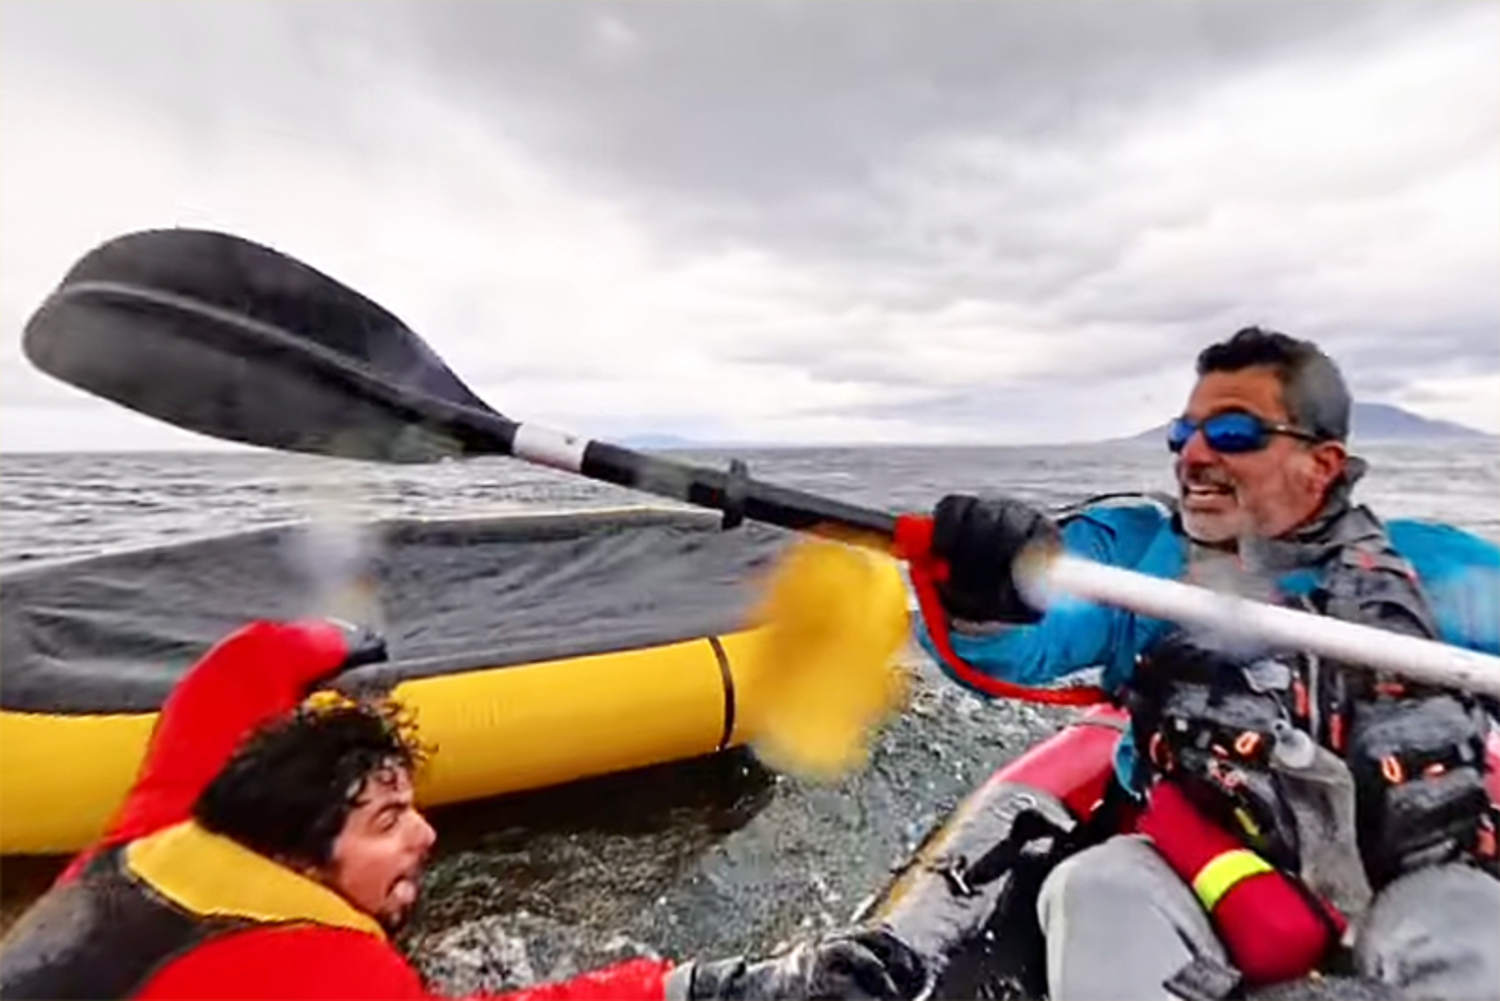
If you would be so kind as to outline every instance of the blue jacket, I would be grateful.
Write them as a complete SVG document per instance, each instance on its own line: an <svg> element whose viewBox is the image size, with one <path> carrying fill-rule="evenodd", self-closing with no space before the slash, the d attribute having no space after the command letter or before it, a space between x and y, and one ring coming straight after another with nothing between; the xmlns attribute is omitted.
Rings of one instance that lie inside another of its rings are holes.
<svg viewBox="0 0 1500 1001"><path fill-rule="evenodd" d="M989 676L1026 686L1045 686L1081 669L1103 668L1101 686L1117 692L1130 680L1136 657L1173 628L1169 622L1083 601L1068 601L1052 606L1037 624L1005 628L982 636L951 633L952 647L963 660ZM1392 546L1414 565L1431 602L1443 640L1491 654L1500 654L1500 546L1447 525L1413 520L1395 520L1385 524ZM1170 511L1144 499L1140 503L1086 508L1061 524L1062 543L1068 552L1101 562L1164 578L1182 577L1187 562L1188 542L1176 529ZM1317 582L1315 574L1306 570L1289 573L1276 582L1285 594L1306 594ZM1127 789L1134 770L1134 749L1128 733L1116 751L1116 769ZM948 675L963 684L936 655L925 626L918 627L918 639Z"/></svg>

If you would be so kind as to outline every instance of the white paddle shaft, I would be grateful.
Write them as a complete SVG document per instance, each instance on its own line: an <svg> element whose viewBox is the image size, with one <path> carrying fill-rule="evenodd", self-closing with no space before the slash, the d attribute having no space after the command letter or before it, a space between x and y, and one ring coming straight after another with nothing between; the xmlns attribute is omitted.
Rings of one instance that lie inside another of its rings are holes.
<svg viewBox="0 0 1500 1001"><path fill-rule="evenodd" d="M1382 670L1417 682L1500 696L1500 658L1463 648L1284 607L1273 606L1173 580L1164 579L1063 554L1048 560L1045 586L1051 594L1065 594L1185 625L1209 629L1233 637L1259 640L1278 648L1304 649L1334 660Z"/></svg>

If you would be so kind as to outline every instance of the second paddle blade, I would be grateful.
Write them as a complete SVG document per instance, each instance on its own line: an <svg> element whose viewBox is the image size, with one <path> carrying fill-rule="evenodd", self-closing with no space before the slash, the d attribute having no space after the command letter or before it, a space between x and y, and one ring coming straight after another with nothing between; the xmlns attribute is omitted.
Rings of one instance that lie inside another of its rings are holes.
<svg viewBox="0 0 1500 1001"><path fill-rule="evenodd" d="M826 540L801 540L785 551L766 581L755 619L763 625L762 640L745 669L746 693L742 711L755 751L772 766L809 778L832 781L864 765L878 727L907 701L907 677L895 659L909 633L907 594L895 562L882 554Z"/></svg>
<svg viewBox="0 0 1500 1001"><path fill-rule="evenodd" d="M193 230L155 230L126 235L98 247L81 260L26 325L24 352L40 369L68 383L180 427L216 437L268 447L372 460L418 462L466 454L460 439L430 419L422 401L435 400L493 414L416 335L380 306L315 270L265 247L225 234Z"/></svg>

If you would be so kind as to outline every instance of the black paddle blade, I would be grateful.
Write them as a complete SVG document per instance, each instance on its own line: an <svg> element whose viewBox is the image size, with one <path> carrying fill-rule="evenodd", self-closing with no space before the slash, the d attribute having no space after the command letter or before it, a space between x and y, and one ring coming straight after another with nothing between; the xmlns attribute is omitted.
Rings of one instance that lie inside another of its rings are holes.
<svg viewBox="0 0 1500 1001"><path fill-rule="evenodd" d="M419 462L466 454L508 452L513 425L488 407L451 372L424 341L382 307L314 269L266 247L222 233L171 228L117 237L85 255L29 321L23 341L25 353L40 369L64 381L174 425L216 437L268 447L380 461Z"/></svg>

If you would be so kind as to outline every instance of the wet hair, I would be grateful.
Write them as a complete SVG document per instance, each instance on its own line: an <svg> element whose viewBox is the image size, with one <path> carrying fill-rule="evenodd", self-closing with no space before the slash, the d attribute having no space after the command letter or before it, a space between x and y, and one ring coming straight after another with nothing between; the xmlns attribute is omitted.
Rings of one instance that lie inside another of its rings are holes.
<svg viewBox="0 0 1500 1001"><path fill-rule="evenodd" d="M340 702L331 706L307 704L255 731L241 744L196 800L192 813L200 825L268 857L296 865L324 866L330 861L334 842L371 779L384 769L398 767L412 772L423 762L429 750L418 742L412 717L398 704L388 701Z"/></svg>
<svg viewBox="0 0 1500 1001"><path fill-rule="evenodd" d="M1198 355L1196 369L1199 376L1212 372L1232 372L1255 366L1270 367L1281 383L1283 400L1292 423L1324 439L1344 441L1349 435L1351 398L1339 369L1313 342L1252 326L1240 330L1226 341L1211 345Z"/></svg>

